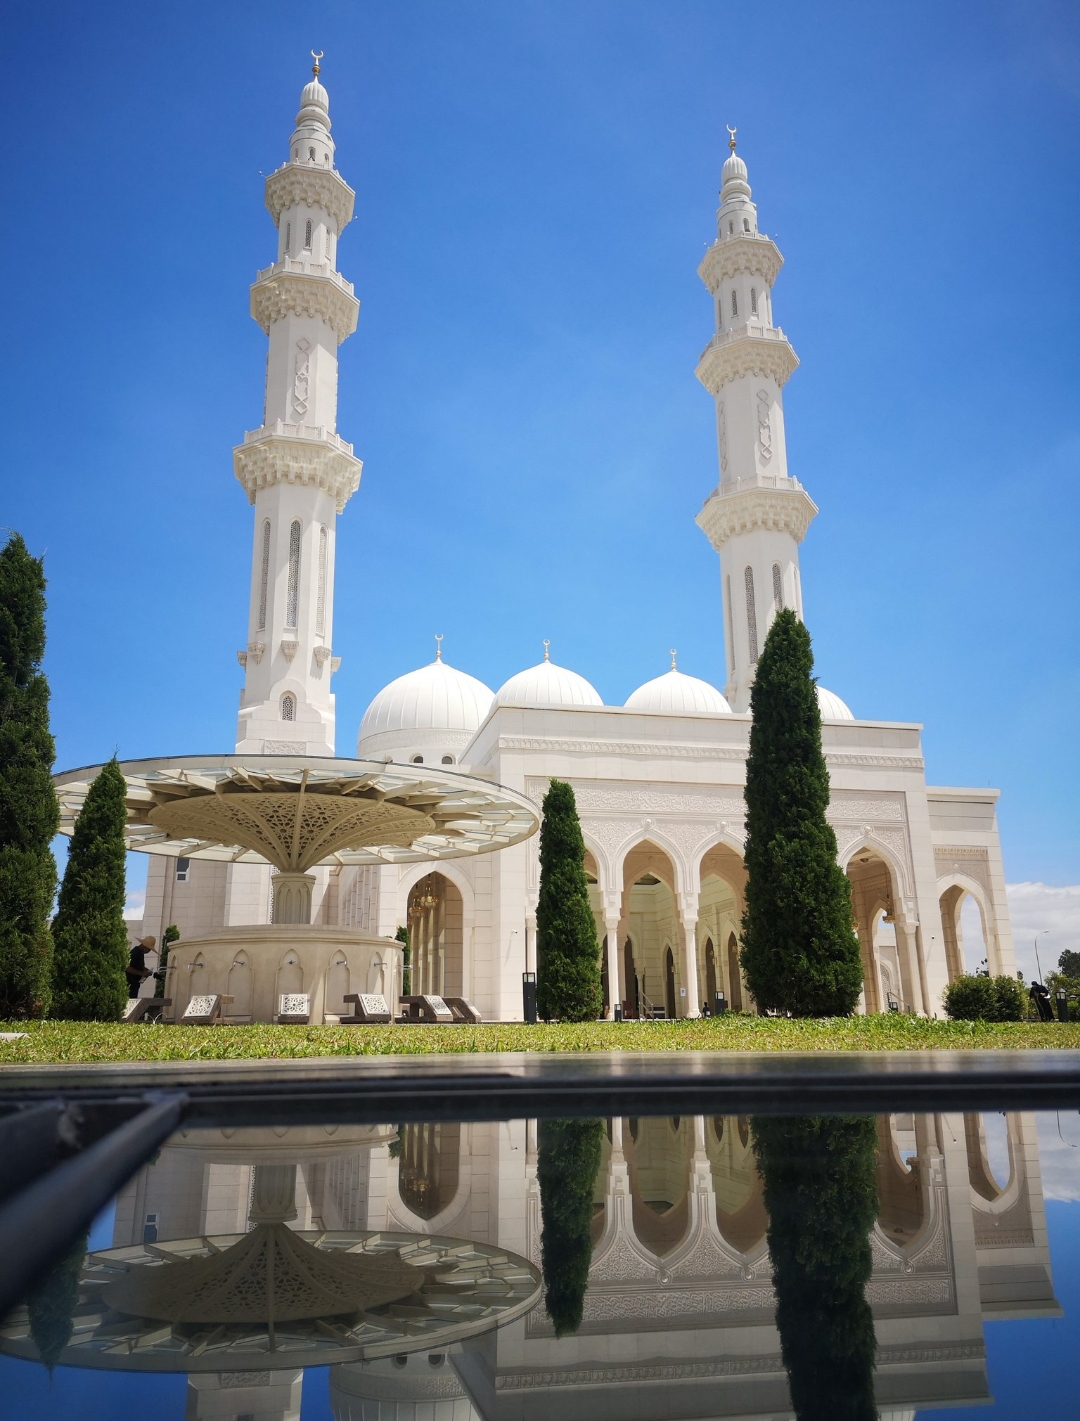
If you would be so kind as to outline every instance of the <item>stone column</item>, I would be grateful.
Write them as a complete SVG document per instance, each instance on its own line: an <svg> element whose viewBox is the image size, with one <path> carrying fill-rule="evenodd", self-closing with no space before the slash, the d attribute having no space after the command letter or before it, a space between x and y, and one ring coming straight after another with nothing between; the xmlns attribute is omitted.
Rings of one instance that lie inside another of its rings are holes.
<svg viewBox="0 0 1080 1421"><path fill-rule="evenodd" d="M612 1020L614 1016L614 1005L624 1000L619 945L619 934L620 920L618 915L611 916L606 913L604 919L607 942L607 968L609 996Z"/></svg>
<svg viewBox="0 0 1080 1421"><path fill-rule="evenodd" d="M312 891L315 880L314 874L277 871L272 878L272 908L271 921L276 924L311 924Z"/></svg>
<svg viewBox="0 0 1080 1421"><path fill-rule="evenodd" d="M916 941L916 923L898 913L895 917L895 932L908 1004L918 1013L927 1014Z"/></svg>
<svg viewBox="0 0 1080 1421"><path fill-rule="evenodd" d="M700 1017L700 1004L696 947L697 908L695 903L692 913L684 910L682 917L683 949L683 975L686 992L684 1016L689 1017Z"/></svg>

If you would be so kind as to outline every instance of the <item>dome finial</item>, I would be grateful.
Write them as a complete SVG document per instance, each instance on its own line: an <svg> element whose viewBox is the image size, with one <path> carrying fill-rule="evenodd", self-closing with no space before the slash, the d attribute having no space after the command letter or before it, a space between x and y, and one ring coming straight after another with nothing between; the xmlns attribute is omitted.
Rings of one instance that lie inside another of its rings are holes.
<svg viewBox="0 0 1080 1421"><path fill-rule="evenodd" d="M736 150L736 141L737 127L725 125L729 134L729 140L728 147L733 154Z"/></svg>
<svg viewBox="0 0 1080 1421"><path fill-rule="evenodd" d="M314 62L312 72L314 77L318 79L321 69L320 62L324 55L324 51L317 52L313 50L310 52Z"/></svg>
<svg viewBox="0 0 1080 1421"><path fill-rule="evenodd" d="M549 663L550 659L549 649L550 647L550 639L543 639L544 653L544 661Z"/></svg>
<svg viewBox="0 0 1080 1421"><path fill-rule="evenodd" d="M443 634L435 634L435 639L437 644L436 655L436 662L441 662L441 643L443 639Z"/></svg>
<svg viewBox="0 0 1080 1421"><path fill-rule="evenodd" d="M670 670L674 672L677 668L676 664L677 652L678 651L674 648L669 649L669 654L671 657L671 665Z"/></svg>

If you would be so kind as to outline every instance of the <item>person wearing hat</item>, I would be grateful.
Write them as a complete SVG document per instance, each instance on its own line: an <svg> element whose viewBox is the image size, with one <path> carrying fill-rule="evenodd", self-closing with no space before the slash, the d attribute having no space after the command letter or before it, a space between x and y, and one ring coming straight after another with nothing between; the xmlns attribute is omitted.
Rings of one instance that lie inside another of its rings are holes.
<svg viewBox="0 0 1080 1421"><path fill-rule="evenodd" d="M133 998L139 995L142 982L153 974L145 965L146 952L155 950L156 938L152 936L142 938L130 951L129 962L126 972L129 996Z"/></svg>

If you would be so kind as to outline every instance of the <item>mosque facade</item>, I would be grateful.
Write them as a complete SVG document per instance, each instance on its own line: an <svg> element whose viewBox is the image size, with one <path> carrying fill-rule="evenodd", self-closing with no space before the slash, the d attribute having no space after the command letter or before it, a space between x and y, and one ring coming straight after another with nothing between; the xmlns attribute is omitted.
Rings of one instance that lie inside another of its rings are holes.
<svg viewBox="0 0 1080 1421"><path fill-rule="evenodd" d="M489 778L540 804L552 777L570 781L577 797L602 960L606 1014L698 1016L704 1005L752 1008L739 967L750 689L770 622L781 607L803 612L798 550L818 509L788 468L782 393L799 362L773 311L773 288L783 260L775 243L760 231L746 168L733 139L723 169L715 239L698 268L711 305L714 331L695 368L715 407L719 478L695 519L719 557L725 652L724 690L675 667L637 689L622 706L608 706L584 676L545 658L493 689L441 657L385 686L364 712L355 746L358 758L439 766ZM337 267L338 240L352 216L354 194L336 169L327 93L317 68L304 90L287 160L266 180L266 202L277 228L277 257L251 287L251 311L269 340L264 419L234 450L234 471L254 508L251 592L236 743L237 752L328 757L336 754L333 630L335 523L360 483L361 463L337 429L337 349L356 328L359 302ZM960 909L969 896L978 906L988 970L1013 976L1015 964L996 814L997 790L928 786L918 724L859 719L839 696L818 688L839 860L850 877L864 968L863 1009L942 1014L941 991L965 968ZM488 1020L522 1019L522 974L536 970L537 838L494 854L440 864L322 867L317 872L311 922L389 937L409 926L414 990L469 998ZM270 871L264 866L153 857L150 862L142 933L158 936L173 922L184 937L270 920ZM326 1018L344 1011L343 993L374 989L346 977L327 959ZM197 985L172 983L176 1015ZM199 990L237 995L226 981L197 981Z"/></svg>

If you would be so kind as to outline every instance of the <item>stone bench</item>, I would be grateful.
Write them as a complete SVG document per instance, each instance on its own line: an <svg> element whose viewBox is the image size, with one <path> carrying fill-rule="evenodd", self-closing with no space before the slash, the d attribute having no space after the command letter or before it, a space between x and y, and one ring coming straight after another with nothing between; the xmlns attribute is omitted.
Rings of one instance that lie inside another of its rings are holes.
<svg viewBox="0 0 1080 1421"><path fill-rule="evenodd" d="M311 1006L310 995L305 993L280 994L278 1001L278 1010L274 1018L276 1024L310 1024Z"/></svg>
<svg viewBox="0 0 1080 1421"><path fill-rule="evenodd" d="M340 1024L389 1024L392 1020L392 1015L387 998L383 994L360 993L351 993L344 996L344 1002L353 1004L353 1014L340 1017Z"/></svg>
<svg viewBox="0 0 1080 1421"><path fill-rule="evenodd" d="M191 997L181 1017L181 1024L213 1024L219 1022L223 1005L232 1004L234 999L231 995L202 994Z"/></svg>
<svg viewBox="0 0 1080 1421"><path fill-rule="evenodd" d="M121 1020L125 1023L150 1022L161 1022L163 1010L171 1006L171 998L151 997L128 998Z"/></svg>
<svg viewBox="0 0 1080 1421"><path fill-rule="evenodd" d="M455 1016L442 997L434 994L419 995L403 996L400 1000L404 1010L398 1021L403 1024L452 1024Z"/></svg>
<svg viewBox="0 0 1080 1421"><path fill-rule="evenodd" d="M466 1024L481 1024L483 1019L478 1009L466 999L458 997L450 997L443 999L451 1011L455 1022Z"/></svg>

